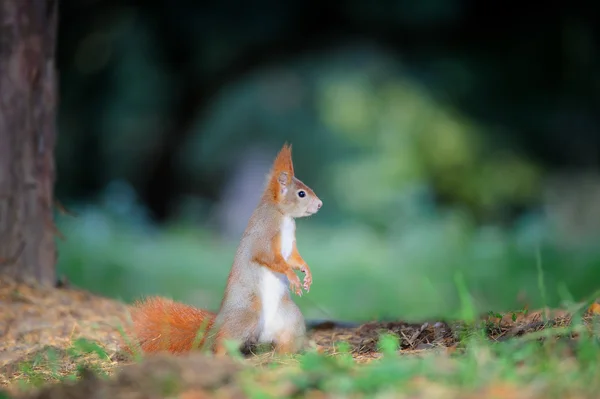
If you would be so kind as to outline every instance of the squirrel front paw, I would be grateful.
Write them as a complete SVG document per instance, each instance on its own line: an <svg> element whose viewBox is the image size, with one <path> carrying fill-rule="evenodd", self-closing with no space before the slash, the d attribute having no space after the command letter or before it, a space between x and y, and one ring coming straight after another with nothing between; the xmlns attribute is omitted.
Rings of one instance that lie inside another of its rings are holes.
<svg viewBox="0 0 600 399"><path fill-rule="evenodd" d="M309 265L304 264L300 270L305 274L304 279L303 286L306 291L309 292L310 287L312 283L312 274L308 266Z"/></svg>
<svg viewBox="0 0 600 399"><path fill-rule="evenodd" d="M300 280L296 274L292 272L288 277L288 278L290 282L290 289L294 292L299 296L302 296L302 286Z"/></svg>

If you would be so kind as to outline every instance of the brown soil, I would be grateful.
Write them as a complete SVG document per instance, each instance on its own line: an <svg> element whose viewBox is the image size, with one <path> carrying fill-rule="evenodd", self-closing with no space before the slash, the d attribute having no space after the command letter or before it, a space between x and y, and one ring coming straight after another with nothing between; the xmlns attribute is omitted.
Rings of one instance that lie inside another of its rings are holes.
<svg viewBox="0 0 600 399"><path fill-rule="evenodd" d="M120 302L97 296L85 291L69 288L45 288L5 281L0 281L0 363L0 386L15 388L13 382L23 374L20 364L37 358L52 347L61 366L55 373L65 375L72 374L78 366L70 349L79 337L95 343L102 350L88 353L87 364L108 374L121 370L116 377L109 380L99 378L92 373L84 371L77 383L53 385L27 397L46 398L84 398L103 397L152 398L167 397L166 389L186 393L180 397L193 398L219 397L232 398L243 397L235 382L241 365L231 360L209 358L199 354L177 357L163 355L147 357L142 363L134 363L120 351L121 327L129 322L127 306ZM434 321L419 324L401 322L369 323L357 326L339 325L333 322L326 322L315 325L310 331L310 340L321 352L336 352L336 343L342 341L349 344L353 357L358 361L369 361L380 356L377 350L380 333L387 332L399 337L403 354L417 354L434 350L453 351L457 348L459 335L464 328L464 324ZM570 324L570 317L564 310L544 311L534 312L508 313L500 317L484 317L490 340L502 340L550 327Z"/></svg>
<svg viewBox="0 0 600 399"><path fill-rule="evenodd" d="M84 338L98 342L110 353L117 353L121 335L118 326L128 322L128 312L125 304L95 295L82 290L49 288L16 283L8 280L0 280L0 338L0 368L5 366L49 346L61 349L69 348L76 338ZM6 382L0 379L0 383Z"/></svg>
<svg viewBox="0 0 600 399"><path fill-rule="evenodd" d="M242 366L230 359L214 359L198 354L178 357L162 355L149 356L140 364L124 365L116 377L109 379L102 379L92 372L84 371L77 382L50 385L40 390L20 395L19 398L44 399L77 399L108 398L113 399L124 398L131 399L176 397L194 399L221 397L222 398L245 398L236 381Z"/></svg>

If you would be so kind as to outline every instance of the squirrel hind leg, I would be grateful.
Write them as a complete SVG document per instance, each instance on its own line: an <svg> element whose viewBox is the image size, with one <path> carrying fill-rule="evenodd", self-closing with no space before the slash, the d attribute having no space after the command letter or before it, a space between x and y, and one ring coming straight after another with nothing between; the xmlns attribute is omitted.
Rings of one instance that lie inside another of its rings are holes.
<svg viewBox="0 0 600 399"><path fill-rule="evenodd" d="M215 355L225 355L227 352L225 342L229 340L238 342L240 351L245 354L251 351L256 344L258 335L259 315L254 309L250 309L243 311L238 309L230 315L225 314L219 328L215 338L214 351Z"/></svg>
<svg viewBox="0 0 600 399"><path fill-rule="evenodd" d="M227 348L225 342L229 340L235 340L226 334L221 334L221 333L217 335L213 349L213 353L217 356L223 356L227 355ZM238 349L243 356L247 357L253 354L257 347L257 341L254 339L250 339L243 341L238 341L239 345Z"/></svg>
<svg viewBox="0 0 600 399"><path fill-rule="evenodd" d="M275 348L275 352L281 354L291 354L299 352L303 348L306 338L306 328L304 319L297 305L289 298L282 300L282 306L281 311L286 320L286 328L278 332L275 335L273 342Z"/></svg>
<svg viewBox="0 0 600 399"><path fill-rule="evenodd" d="M277 337L274 343L275 352L279 354L292 354L296 352L297 348L295 337L291 333L287 332L283 332Z"/></svg>
<svg viewBox="0 0 600 399"><path fill-rule="evenodd" d="M281 332L275 339L274 342L274 348L276 353L281 354L293 354L298 353L303 346L304 342L304 336L301 336L289 330Z"/></svg>

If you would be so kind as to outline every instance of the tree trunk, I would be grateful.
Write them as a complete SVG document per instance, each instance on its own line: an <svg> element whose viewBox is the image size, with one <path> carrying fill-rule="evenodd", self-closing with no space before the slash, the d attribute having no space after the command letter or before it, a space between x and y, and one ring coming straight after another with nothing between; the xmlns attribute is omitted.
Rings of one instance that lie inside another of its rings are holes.
<svg viewBox="0 0 600 399"><path fill-rule="evenodd" d="M9 276L22 280L51 284L55 283L56 253L54 239L55 226L53 221L54 149L55 142L56 76L54 59L57 23L57 2L53 0L0 0L0 269L1 277Z"/></svg>

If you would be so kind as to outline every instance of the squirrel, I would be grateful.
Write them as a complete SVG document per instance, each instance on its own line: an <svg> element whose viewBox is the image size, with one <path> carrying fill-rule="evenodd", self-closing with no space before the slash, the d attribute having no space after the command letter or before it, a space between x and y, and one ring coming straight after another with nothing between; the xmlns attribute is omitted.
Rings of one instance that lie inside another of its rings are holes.
<svg viewBox="0 0 600 399"><path fill-rule="evenodd" d="M282 354L297 353L305 343L306 328L304 318L296 304L291 299L290 290L299 296L303 295L302 288L308 292L312 283L311 270L298 251L295 235L295 219L314 215L322 206L322 202L312 189L295 177L290 145L285 143L273 163L260 201L250 218L236 252L219 310L216 314L162 297L152 297L135 302L131 308L132 334L142 352L149 353L164 351L179 354L204 346L207 338L212 339L208 346L217 356L226 354L225 340L236 341L240 348L247 348L257 344L272 344L276 352ZM294 270L304 272L303 284Z"/></svg>

